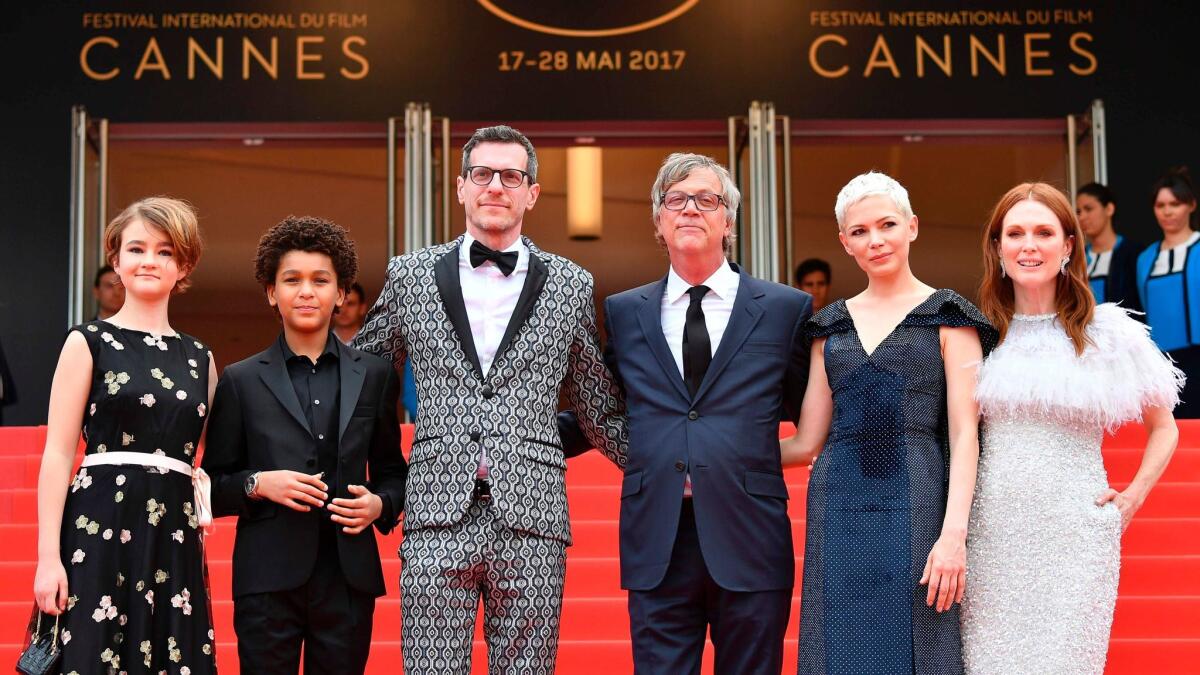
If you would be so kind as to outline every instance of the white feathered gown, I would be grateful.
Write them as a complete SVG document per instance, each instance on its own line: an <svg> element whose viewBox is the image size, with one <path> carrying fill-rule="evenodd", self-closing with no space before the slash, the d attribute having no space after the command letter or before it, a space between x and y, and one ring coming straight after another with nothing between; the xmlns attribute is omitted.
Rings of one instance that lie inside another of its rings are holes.
<svg viewBox="0 0 1200 675"><path fill-rule="evenodd" d="M967 586L961 614L964 662L967 674L1064 673L1099 674L1104 670L1120 569L1120 514L1114 503L1097 508L1095 500L1109 485L1100 450L1104 431L1141 418L1143 406L1175 407L1184 376L1151 342L1147 328L1113 303L1098 305L1086 333L1092 342L1080 357L1055 315L1015 316L1005 338L981 366L977 391L983 426L977 487L969 524Z"/></svg>

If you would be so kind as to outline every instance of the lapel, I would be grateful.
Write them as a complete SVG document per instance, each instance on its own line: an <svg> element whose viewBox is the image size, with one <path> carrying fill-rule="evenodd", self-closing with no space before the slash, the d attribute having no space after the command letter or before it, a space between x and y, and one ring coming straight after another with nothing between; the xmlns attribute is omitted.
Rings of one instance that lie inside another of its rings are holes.
<svg viewBox="0 0 1200 675"><path fill-rule="evenodd" d="M463 237L460 236L455 245L435 262L435 280L446 312L458 337L465 356L472 366L477 376L482 379L482 370L473 340L471 329L464 302L459 274L459 256Z"/></svg>
<svg viewBox="0 0 1200 675"><path fill-rule="evenodd" d="M763 310L757 299L765 295L757 280L734 265L734 269L738 271L740 280L729 322L694 400L701 399L728 365L763 315Z"/></svg>
<svg viewBox="0 0 1200 675"><path fill-rule="evenodd" d="M529 265L522 289L494 358L492 368L493 372L516 335L526 322L546 282L548 275L548 269L545 263L538 255L539 251L534 247L528 238L521 237L529 252Z"/></svg>
<svg viewBox="0 0 1200 675"><path fill-rule="evenodd" d="M339 358L339 370L340 382L338 438L339 442L339 450L342 437L353 414L365 381L365 367L361 362L362 355L356 350L351 349L338 340Z"/></svg>
<svg viewBox="0 0 1200 675"><path fill-rule="evenodd" d="M679 394L687 401L691 399L669 346L666 341L661 324L662 298L668 280L665 276L662 280L649 286L642 296L644 301L638 311L638 320L651 351L661 366L668 381L672 382Z"/></svg>
<svg viewBox="0 0 1200 675"><path fill-rule="evenodd" d="M263 367L260 371L260 377L279 402L291 415L311 438L312 434L287 371L286 364L282 350L277 339L269 348L260 354L259 360Z"/></svg>

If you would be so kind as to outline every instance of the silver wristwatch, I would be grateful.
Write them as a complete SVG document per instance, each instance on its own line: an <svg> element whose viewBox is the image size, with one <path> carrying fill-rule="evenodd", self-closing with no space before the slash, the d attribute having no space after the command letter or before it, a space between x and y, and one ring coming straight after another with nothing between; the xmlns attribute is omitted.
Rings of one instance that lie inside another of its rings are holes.
<svg viewBox="0 0 1200 675"><path fill-rule="evenodd" d="M260 472L254 472L247 477L244 484L244 489L246 496L252 499L257 499L258 497L259 476Z"/></svg>

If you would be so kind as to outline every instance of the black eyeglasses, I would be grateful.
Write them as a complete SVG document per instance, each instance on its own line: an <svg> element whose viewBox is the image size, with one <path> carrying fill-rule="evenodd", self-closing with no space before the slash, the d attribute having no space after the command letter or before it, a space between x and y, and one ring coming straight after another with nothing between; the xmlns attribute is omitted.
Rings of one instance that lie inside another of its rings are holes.
<svg viewBox="0 0 1200 675"><path fill-rule="evenodd" d="M728 204L721 195L706 192L702 192L694 195L679 191L665 192L661 197L662 204L666 209L676 211L684 210L689 200L694 202L698 210L708 212L715 211L721 204Z"/></svg>
<svg viewBox="0 0 1200 675"><path fill-rule="evenodd" d="M490 184L495 174L499 172L501 185L508 188L518 188L528 179L532 182L530 174L525 171L513 168L497 169L480 165L467 167L466 175L475 185L486 186Z"/></svg>

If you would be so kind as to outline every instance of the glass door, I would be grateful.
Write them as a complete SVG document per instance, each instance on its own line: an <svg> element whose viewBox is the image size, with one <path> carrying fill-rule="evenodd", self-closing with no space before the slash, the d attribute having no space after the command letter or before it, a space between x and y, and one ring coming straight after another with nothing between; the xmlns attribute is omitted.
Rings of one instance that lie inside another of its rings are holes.
<svg viewBox="0 0 1200 675"><path fill-rule="evenodd" d="M428 103L408 103L404 118L394 117L388 118L388 255L393 256L451 239L450 222L451 195L455 192L451 169L453 162L451 146L450 118L434 117ZM397 229L401 219L400 197L403 195L402 231ZM396 155L402 150L403 160L402 174ZM403 124L403 146L400 145L400 128Z"/></svg>
<svg viewBox="0 0 1200 675"><path fill-rule="evenodd" d="M68 309L67 326L76 325L96 315L97 307L95 296L91 291L96 273L104 264L102 238L107 215L108 143L108 119L91 117L84 107L79 105L72 107L71 129L71 166Z"/></svg>
<svg viewBox="0 0 1200 675"><path fill-rule="evenodd" d="M1066 117L1069 190L1073 199L1080 186L1093 182L1107 185L1106 137L1105 112L1102 100L1096 98L1087 110L1080 114L1071 114Z"/></svg>
<svg viewBox="0 0 1200 675"><path fill-rule="evenodd" d="M738 239L732 257L746 268L749 273L763 279L786 283L793 265L791 213L791 172L790 117L776 114L773 103L752 101L745 117L737 116L728 118L729 169L742 194L742 207L739 211L737 226Z"/></svg>

